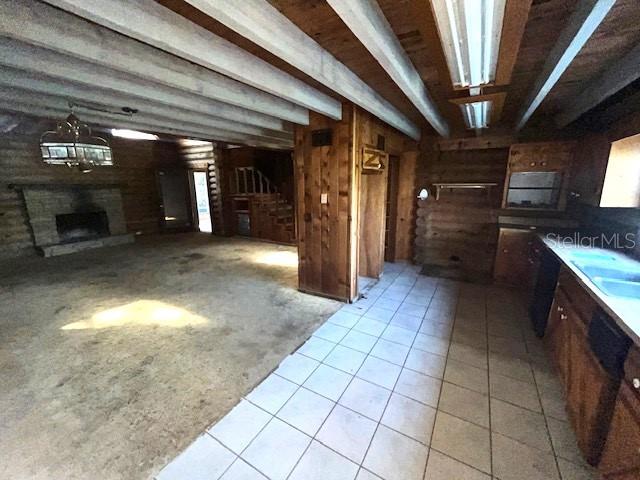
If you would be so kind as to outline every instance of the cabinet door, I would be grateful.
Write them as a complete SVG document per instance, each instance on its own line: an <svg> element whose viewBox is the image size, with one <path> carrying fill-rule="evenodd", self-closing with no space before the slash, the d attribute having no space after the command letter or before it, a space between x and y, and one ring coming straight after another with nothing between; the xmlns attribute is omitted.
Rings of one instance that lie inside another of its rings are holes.
<svg viewBox="0 0 640 480"><path fill-rule="evenodd" d="M610 480L637 480L640 476L640 396L629 383L623 382L620 387L616 402L613 416L599 468L603 479Z"/></svg>
<svg viewBox="0 0 640 480"><path fill-rule="evenodd" d="M569 311L567 322L569 330L569 345L567 403L567 408L576 436L578 445L588 463L594 466L598 464L610 421L616 394L617 381L610 377L602 367L590 348L587 338L585 325L576 314Z"/></svg>
<svg viewBox="0 0 640 480"><path fill-rule="evenodd" d="M545 336L552 360L557 370L558 375L566 393L568 388L569 378L569 363L570 359L569 346L569 335L568 314L571 310L570 304L562 291L559 288L556 292L549 316L547 331Z"/></svg>
<svg viewBox="0 0 640 480"><path fill-rule="evenodd" d="M532 257L533 239L531 232L525 230L501 228L499 234L498 245L494 270L494 277L496 281L503 283L520 286L527 285L533 285L535 280L536 262Z"/></svg>
<svg viewBox="0 0 640 480"><path fill-rule="evenodd" d="M548 143L515 144L511 146L508 166L511 171L535 171L564 170L569 168L573 160L576 144L572 142L551 142Z"/></svg>

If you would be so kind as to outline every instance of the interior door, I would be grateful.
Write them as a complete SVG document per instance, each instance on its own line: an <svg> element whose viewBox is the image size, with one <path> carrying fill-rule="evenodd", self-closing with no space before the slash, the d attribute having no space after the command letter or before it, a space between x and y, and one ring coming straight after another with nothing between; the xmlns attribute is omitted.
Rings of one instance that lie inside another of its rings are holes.
<svg viewBox="0 0 640 480"><path fill-rule="evenodd" d="M157 180L161 203L160 205L161 213L161 226L163 230L172 231L187 231L192 229L193 227L190 203L190 196L187 170L178 168L157 170Z"/></svg>

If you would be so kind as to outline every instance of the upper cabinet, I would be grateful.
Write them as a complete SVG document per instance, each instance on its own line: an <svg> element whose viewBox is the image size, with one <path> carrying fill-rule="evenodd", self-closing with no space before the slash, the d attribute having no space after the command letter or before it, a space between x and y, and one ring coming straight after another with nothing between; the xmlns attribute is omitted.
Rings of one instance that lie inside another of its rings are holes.
<svg viewBox="0 0 640 480"><path fill-rule="evenodd" d="M511 146L509 156L502 207L509 209L544 210L564 210L570 170L575 153L575 142L546 142L544 143L516 144Z"/></svg>

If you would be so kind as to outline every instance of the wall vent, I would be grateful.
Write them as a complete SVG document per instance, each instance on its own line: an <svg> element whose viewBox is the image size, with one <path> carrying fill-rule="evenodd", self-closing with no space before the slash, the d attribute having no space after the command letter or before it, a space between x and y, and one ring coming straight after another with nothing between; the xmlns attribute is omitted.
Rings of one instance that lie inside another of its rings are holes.
<svg viewBox="0 0 640 480"><path fill-rule="evenodd" d="M332 129L324 129L322 130L316 130L312 131L312 147L331 146L332 144Z"/></svg>

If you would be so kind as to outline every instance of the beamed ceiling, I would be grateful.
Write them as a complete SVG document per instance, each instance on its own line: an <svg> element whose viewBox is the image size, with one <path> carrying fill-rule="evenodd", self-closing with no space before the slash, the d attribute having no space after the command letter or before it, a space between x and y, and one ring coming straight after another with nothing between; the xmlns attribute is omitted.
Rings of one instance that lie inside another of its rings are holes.
<svg viewBox="0 0 640 480"><path fill-rule="evenodd" d="M377 61L361 43L325 0L268 0L272 5L407 116L428 134L436 134L433 130ZM535 112L528 124L528 128L555 128L553 116L580 94L586 82L596 78L619 58L640 43L640 3L636 0L618 0ZM466 131L459 107L449 100L469 95L466 91L455 91L452 85L435 23L428 0L378 0L378 4L422 79L440 111L449 122L453 135L475 135ZM493 131L503 132L512 130L518 115L549 53L580 0L532 0L512 74L511 82L507 85L486 88L487 93L506 92L505 103L500 121L491 127ZM310 84L335 98L342 98L313 79L194 8L184 0L156 0L162 4ZM514 0L526 5L529 0ZM506 16L505 23L512 20Z"/></svg>
<svg viewBox="0 0 640 480"><path fill-rule="evenodd" d="M437 135L411 94L411 82L401 83L365 47L366 41L353 33L347 18L325 0L268 0L276 10L319 45L307 44L307 53L325 50L346 67L339 76L334 69L324 77L325 65L317 67L297 58L282 59L277 53L279 34L267 39L233 26L233 15L223 18L215 8L251 5L244 11L248 21L262 22L261 27L276 18L256 16L267 0L226 1L154 0L113 0L105 4L97 0L14 0L0 7L0 66L0 110L59 117L69 101L116 107L129 106L139 109L140 115L119 121L137 129L274 148L292 148L292 124L308 122L308 108L334 117L339 101L352 100L402 131ZM629 112L629 105L640 105L636 79L640 74L640 0L507 0L503 38L498 67L510 80L484 89L482 93L504 95L504 105L499 119L493 121L487 133L512 133L555 46L563 42L562 32L586 4L614 4L525 124L524 132L534 135L544 130L548 136L560 125L569 133L584 125L599 125L592 117L614 121L618 112ZM451 101L469 96L469 91L453 89L429 0L376 0L409 62L404 64L426 88L439 116L443 117L454 137L476 135L465 128L459 106ZM617 90L600 93L614 68L626 73ZM104 125L119 122L117 114L94 112L88 115ZM226 53L248 69L230 70L217 60ZM131 19L121 13L131 11Z"/></svg>

